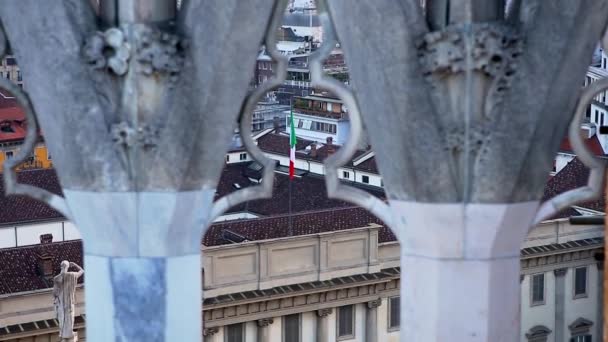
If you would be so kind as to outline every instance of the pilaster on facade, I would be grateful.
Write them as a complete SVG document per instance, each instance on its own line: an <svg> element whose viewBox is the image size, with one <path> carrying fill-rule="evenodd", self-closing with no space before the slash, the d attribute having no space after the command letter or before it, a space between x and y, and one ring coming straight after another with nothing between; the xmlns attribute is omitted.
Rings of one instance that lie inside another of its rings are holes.
<svg viewBox="0 0 608 342"><path fill-rule="evenodd" d="M366 304L366 324L365 328L366 334L366 342L378 342L378 312L377 308L382 304L382 300L383 299L379 298L374 300L368 301Z"/></svg>
<svg viewBox="0 0 608 342"><path fill-rule="evenodd" d="M378 299L367 302L366 305L368 309L375 309L379 307L382 303L382 302L381 298L378 298Z"/></svg>
<svg viewBox="0 0 608 342"><path fill-rule="evenodd" d="M326 318L333 312L332 308L324 308L326 309L321 309L316 311L316 313L317 317L322 318Z"/></svg>
<svg viewBox="0 0 608 342"><path fill-rule="evenodd" d="M270 342L270 337L269 326L274 323L274 322L273 318L262 318L264 319L259 319L256 321L257 325L257 341L260 342Z"/></svg>
<svg viewBox="0 0 608 342"><path fill-rule="evenodd" d="M209 336L209 337L214 335L219 332L219 327L212 327L208 328L204 328L203 331L203 336L205 337Z"/></svg>
<svg viewBox="0 0 608 342"><path fill-rule="evenodd" d="M568 270L568 268L559 268L554 270L554 273L556 277L561 277L565 276Z"/></svg>

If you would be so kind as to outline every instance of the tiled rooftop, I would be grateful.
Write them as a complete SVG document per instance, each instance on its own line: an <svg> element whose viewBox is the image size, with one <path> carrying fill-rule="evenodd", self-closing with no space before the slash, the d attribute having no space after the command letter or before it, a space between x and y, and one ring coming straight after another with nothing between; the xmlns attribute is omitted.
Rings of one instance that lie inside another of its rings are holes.
<svg viewBox="0 0 608 342"><path fill-rule="evenodd" d="M578 158L574 158L558 173L549 179L545 188L542 200L544 201L569 190L586 185L588 180L589 170L585 166ZM579 204L577 205L579 206L593 210L603 212L605 207L605 202L602 196L601 198L597 200ZM573 208L567 208L553 217L556 218L561 218L575 215L579 215Z"/></svg>
<svg viewBox="0 0 608 342"><path fill-rule="evenodd" d="M0 181L0 211L0 226L11 224L54 219L61 219L62 215L45 204L25 196L15 196L5 197L4 182ZM61 194L61 190L54 170L27 170L18 173L18 182L24 183L45 189L56 194Z"/></svg>
<svg viewBox="0 0 608 342"><path fill-rule="evenodd" d="M318 177L306 175L301 178L297 178L293 186L293 205L292 226L294 235L303 235L361 227L372 223L383 225L381 221L363 209L354 207L347 203L326 198L324 180ZM248 240L260 240L287 237L289 222L288 209L287 176L275 173L275 182L274 197L270 200L254 201L232 209L238 211L246 210L264 217L256 219L231 221L213 224L209 229L202 242L207 246L221 245L227 242L222 239L222 231L227 229L244 237ZM12 293L47 288L50 284L38 273L37 256L44 247L52 255L55 273L59 272L59 261L66 259L82 264L81 241L70 241L49 244L0 249L0 294ZM9 197L0 196L0 224L44 220L62 218L57 212L40 203L21 196ZM585 184L589 172L579 160L575 158L560 172L550 179L545 190L545 199L560 193ZM238 182L241 187L249 185L249 179L245 176L249 163L228 165L225 169L218 187L218 194L223 195L237 190L233 184ZM42 187L59 195L60 188L53 170L22 171L19 175L20 182ZM381 227L378 242L394 241L395 237L387 227ZM583 207L603 211L605 201L600 200L582 204ZM578 214L571 209L560 213L559 218ZM537 251L525 249L523 253L529 253ZM376 196L383 197L382 192L375 192Z"/></svg>

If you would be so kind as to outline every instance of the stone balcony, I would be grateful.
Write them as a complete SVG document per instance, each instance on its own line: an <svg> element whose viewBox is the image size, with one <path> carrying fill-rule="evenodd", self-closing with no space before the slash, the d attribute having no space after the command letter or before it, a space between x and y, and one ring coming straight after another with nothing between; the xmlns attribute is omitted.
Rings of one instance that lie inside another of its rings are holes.
<svg viewBox="0 0 608 342"><path fill-rule="evenodd" d="M204 297L209 298L231 293L269 289L274 287L325 280L358 274L379 272L382 268L399 267L399 247L397 242L378 244L378 225L371 224L368 226L354 229L302 236L218 246L203 249L204 281Z"/></svg>

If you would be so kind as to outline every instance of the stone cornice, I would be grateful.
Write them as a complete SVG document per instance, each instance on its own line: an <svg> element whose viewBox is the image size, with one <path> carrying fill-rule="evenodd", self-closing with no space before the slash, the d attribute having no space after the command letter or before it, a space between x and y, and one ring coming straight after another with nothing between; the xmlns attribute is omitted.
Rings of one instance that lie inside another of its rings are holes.
<svg viewBox="0 0 608 342"><path fill-rule="evenodd" d="M365 284L353 283L350 287L334 288L329 288L322 292L304 293L294 293L287 297L283 296L279 298L272 297L254 302L242 301L234 301L229 305L206 307L203 313L204 326L208 328L264 319L302 312L316 312L321 317L330 313L326 310L339 306L380 301L379 298L399 295L400 280L397 276L388 280L384 279L374 284Z"/></svg>
<svg viewBox="0 0 608 342"><path fill-rule="evenodd" d="M559 269L579 266L587 264L593 264L598 263L594 257L595 254L603 251L603 246L599 245L594 245L583 248L576 248L565 251L561 249L560 253L540 253L534 256L522 257L521 262L521 269L523 274L527 274L536 272L540 269L544 269L548 271Z"/></svg>

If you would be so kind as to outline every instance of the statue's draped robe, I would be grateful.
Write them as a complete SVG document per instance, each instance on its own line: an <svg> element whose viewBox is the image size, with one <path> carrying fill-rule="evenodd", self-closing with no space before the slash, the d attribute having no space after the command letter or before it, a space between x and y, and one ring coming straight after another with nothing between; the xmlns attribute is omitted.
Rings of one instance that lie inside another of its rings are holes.
<svg viewBox="0 0 608 342"><path fill-rule="evenodd" d="M56 300L55 307L60 327L59 336L61 338L73 338L74 318L75 292L78 276L77 272L67 272L57 275L54 279L54 283L53 294Z"/></svg>

